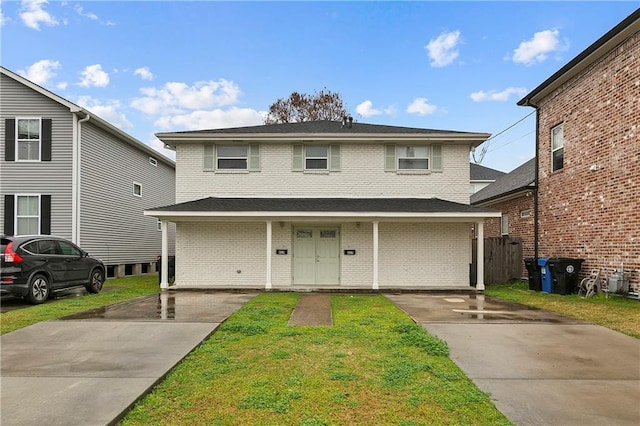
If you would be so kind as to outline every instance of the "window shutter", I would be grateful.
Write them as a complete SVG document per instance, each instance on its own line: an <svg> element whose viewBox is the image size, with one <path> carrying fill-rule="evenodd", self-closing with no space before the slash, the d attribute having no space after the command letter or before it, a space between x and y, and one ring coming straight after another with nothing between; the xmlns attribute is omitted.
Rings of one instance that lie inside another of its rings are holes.
<svg viewBox="0 0 640 426"><path fill-rule="evenodd" d="M442 145L438 144L431 145L431 171L442 171Z"/></svg>
<svg viewBox="0 0 640 426"><path fill-rule="evenodd" d="M5 161L15 161L15 147L16 143L15 124L15 119L5 119ZM12 235L12 233L7 233L7 235Z"/></svg>
<svg viewBox="0 0 640 426"><path fill-rule="evenodd" d="M51 235L51 195L41 195L40 200L41 204L40 221L41 219L40 228L40 233L43 235Z"/></svg>
<svg viewBox="0 0 640 426"><path fill-rule="evenodd" d="M303 171L303 144L292 144L292 171Z"/></svg>
<svg viewBox="0 0 640 426"><path fill-rule="evenodd" d="M341 167L341 145L329 145L330 157L330 164L329 171L340 171Z"/></svg>
<svg viewBox="0 0 640 426"><path fill-rule="evenodd" d="M13 194L8 194L4 196L4 234L10 236L14 235L14 226L15 204L15 199Z"/></svg>
<svg viewBox="0 0 640 426"><path fill-rule="evenodd" d="M260 144L249 144L249 171L261 171L260 154Z"/></svg>
<svg viewBox="0 0 640 426"><path fill-rule="evenodd" d="M42 129L41 138L41 161L51 161L52 153L52 119L42 119L41 122Z"/></svg>
<svg viewBox="0 0 640 426"><path fill-rule="evenodd" d="M385 171L396 171L396 144L385 144Z"/></svg>
<svg viewBox="0 0 640 426"><path fill-rule="evenodd" d="M203 170L208 171L214 170L215 157L214 152L215 154L215 148L214 144L209 143L204 145L203 166Z"/></svg>

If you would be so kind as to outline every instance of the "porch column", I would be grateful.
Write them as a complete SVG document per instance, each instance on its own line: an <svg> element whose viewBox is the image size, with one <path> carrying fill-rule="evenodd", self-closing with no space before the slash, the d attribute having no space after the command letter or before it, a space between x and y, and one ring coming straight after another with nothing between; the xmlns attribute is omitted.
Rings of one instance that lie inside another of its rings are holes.
<svg viewBox="0 0 640 426"><path fill-rule="evenodd" d="M378 229L379 222L374 220L373 225L373 281L372 288L375 290L379 289L379 266L378 262L379 242L379 227Z"/></svg>
<svg viewBox="0 0 640 426"><path fill-rule="evenodd" d="M266 232L267 236L266 247L267 252L266 255L266 278L265 289L271 289L272 287L271 277L272 273L272 221L266 221Z"/></svg>
<svg viewBox="0 0 640 426"><path fill-rule="evenodd" d="M484 221L476 221L477 237L477 257L476 261L477 265L477 277L476 290L485 290L484 279L484 231L483 229Z"/></svg>
<svg viewBox="0 0 640 426"><path fill-rule="evenodd" d="M160 287L162 291L168 289L168 274L169 270L168 247L168 221L164 220L161 220L161 230L162 234L161 245L161 278Z"/></svg>

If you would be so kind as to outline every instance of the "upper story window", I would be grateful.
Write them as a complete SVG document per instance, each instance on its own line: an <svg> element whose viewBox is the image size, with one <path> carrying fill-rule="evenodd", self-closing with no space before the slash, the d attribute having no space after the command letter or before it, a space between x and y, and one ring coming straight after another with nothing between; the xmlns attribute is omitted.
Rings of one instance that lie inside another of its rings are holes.
<svg viewBox="0 0 640 426"><path fill-rule="evenodd" d="M210 171L220 172L231 171L240 171L244 170L251 171L260 171L260 144L236 145L216 145L212 143L206 143L203 147L203 171Z"/></svg>
<svg viewBox="0 0 640 426"><path fill-rule="evenodd" d="M138 197L142 197L142 191L141 184L134 182L133 185L133 195Z"/></svg>
<svg viewBox="0 0 640 426"><path fill-rule="evenodd" d="M304 155L305 157L304 162L306 170L327 170L329 162L328 153L328 146L325 145L321 146L316 146L313 145L309 146L304 146Z"/></svg>
<svg viewBox="0 0 640 426"><path fill-rule="evenodd" d="M41 141L41 122L40 118L16 118L16 149L17 153L16 158L17 161L40 161Z"/></svg>
<svg viewBox="0 0 640 426"><path fill-rule="evenodd" d="M157 167L157 163L158 164L156 159L152 157L149 157L149 164L151 164L153 166Z"/></svg>
<svg viewBox="0 0 640 426"><path fill-rule="evenodd" d="M556 171L563 168L563 161L564 155L563 150L564 146L563 135L563 125L561 124L551 129L551 139L552 161L552 171Z"/></svg>
<svg viewBox="0 0 640 426"><path fill-rule="evenodd" d="M36 235L40 234L40 195L16 195L16 235Z"/></svg>
<svg viewBox="0 0 640 426"><path fill-rule="evenodd" d="M385 144L385 171L404 171L442 171L442 147L440 144L424 145L405 145Z"/></svg>
<svg viewBox="0 0 640 426"><path fill-rule="evenodd" d="M247 149L247 145L235 146L226 146L218 145L216 148L216 157L217 161L216 168L219 170L246 170L248 164Z"/></svg>
<svg viewBox="0 0 640 426"><path fill-rule="evenodd" d="M297 171L322 172L339 171L341 167L341 146L337 144L324 145L310 144L292 144L292 170Z"/></svg>

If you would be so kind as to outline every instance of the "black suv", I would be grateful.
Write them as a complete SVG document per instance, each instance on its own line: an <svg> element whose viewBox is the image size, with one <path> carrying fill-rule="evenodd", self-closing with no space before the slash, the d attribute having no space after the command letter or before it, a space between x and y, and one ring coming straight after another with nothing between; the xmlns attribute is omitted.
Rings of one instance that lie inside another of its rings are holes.
<svg viewBox="0 0 640 426"><path fill-rule="evenodd" d="M0 258L0 294L7 294L24 298L32 304L39 304L45 302L52 292L63 290L73 287L84 286L89 293L97 293L101 291L105 278L105 266L101 260L91 257L85 251L66 239L46 235L32 236L1 237Z"/></svg>

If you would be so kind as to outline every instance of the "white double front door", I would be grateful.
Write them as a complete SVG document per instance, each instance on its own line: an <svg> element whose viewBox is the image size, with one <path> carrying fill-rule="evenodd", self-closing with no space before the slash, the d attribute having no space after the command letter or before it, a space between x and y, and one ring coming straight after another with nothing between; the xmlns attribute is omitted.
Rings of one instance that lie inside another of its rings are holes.
<svg viewBox="0 0 640 426"><path fill-rule="evenodd" d="M293 243L293 278L294 284L329 284L336 285L340 283L340 258L339 254L340 246L340 236L338 227L299 226L294 228Z"/></svg>

